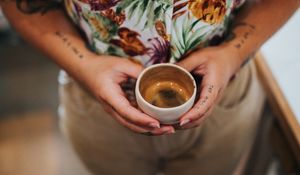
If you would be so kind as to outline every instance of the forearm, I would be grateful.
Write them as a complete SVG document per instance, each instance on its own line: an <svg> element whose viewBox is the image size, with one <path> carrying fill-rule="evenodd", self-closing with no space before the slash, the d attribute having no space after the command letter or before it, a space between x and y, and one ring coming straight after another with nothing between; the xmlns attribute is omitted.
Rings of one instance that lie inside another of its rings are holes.
<svg viewBox="0 0 300 175"><path fill-rule="evenodd" d="M294 0L256 0L247 4L242 11L238 14L232 29L233 34L231 38L226 42L224 44L225 47L229 47L231 49L239 55L238 65L242 65L250 55L260 48L262 44L278 30L299 7L300 1Z"/></svg>
<svg viewBox="0 0 300 175"><path fill-rule="evenodd" d="M37 13L29 15L21 12L17 9L14 1L12 2L1 2L1 6L6 16L11 23L13 27L17 30L24 39L35 46L44 53L61 67L71 74L77 78L81 77L81 70L88 65L93 58L93 53L85 47L84 41L77 31L65 15L62 9L57 9L49 11L42 16L41 13Z"/></svg>
<svg viewBox="0 0 300 175"><path fill-rule="evenodd" d="M143 67L128 60L112 56L100 56L95 54L87 49L83 40L76 30L65 16L62 10L50 11L43 15L36 13L32 15L26 15L19 12L15 6L15 2L5 2L0 0L2 6L5 13L9 20L16 29L23 37L41 50L76 79L81 82L84 87L99 101L105 111L109 113L117 122L135 132L142 133L151 133L155 135L161 135L167 133L173 133L175 129L171 126L160 126L159 122L153 118L143 113L131 105L127 99L124 92L120 86L121 83L127 81L128 77L137 78L141 72ZM42 0L38 2L46 2ZM47 0L50 2L53 0Z"/></svg>

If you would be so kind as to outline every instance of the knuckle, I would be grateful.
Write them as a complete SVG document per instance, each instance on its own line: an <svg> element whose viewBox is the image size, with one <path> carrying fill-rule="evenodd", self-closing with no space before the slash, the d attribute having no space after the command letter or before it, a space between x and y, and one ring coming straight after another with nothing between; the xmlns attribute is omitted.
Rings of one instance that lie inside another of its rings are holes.
<svg viewBox="0 0 300 175"><path fill-rule="evenodd" d="M106 95L108 94L104 92L100 86L97 91L95 93L96 98L100 101L102 101L107 102L108 96Z"/></svg>
<svg viewBox="0 0 300 175"><path fill-rule="evenodd" d="M202 115L202 112L199 112L195 114L189 118L191 123L193 123L199 119Z"/></svg>
<svg viewBox="0 0 300 175"><path fill-rule="evenodd" d="M117 109L120 114L121 115L123 115L121 116L127 119L128 120L133 121L137 120L135 118L135 116L130 115L129 110L131 110L129 106L125 106Z"/></svg>
<svg viewBox="0 0 300 175"><path fill-rule="evenodd" d="M143 116L131 115L128 114L126 117L133 123L139 125L143 126L144 125L147 123L145 120Z"/></svg>
<svg viewBox="0 0 300 175"><path fill-rule="evenodd" d="M127 112L127 108L125 107L121 107L123 108L118 108L116 109L120 115L124 116L123 117L127 119L128 117Z"/></svg>

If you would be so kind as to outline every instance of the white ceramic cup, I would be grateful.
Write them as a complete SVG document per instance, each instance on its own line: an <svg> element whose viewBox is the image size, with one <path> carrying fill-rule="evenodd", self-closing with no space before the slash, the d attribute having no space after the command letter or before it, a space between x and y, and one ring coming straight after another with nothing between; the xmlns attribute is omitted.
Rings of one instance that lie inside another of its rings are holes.
<svg viewBox="0 0 300 175"><path fill-rule="evenodd" d="M163 124L175 124L179 122L179 118L190 109L193 105L195 100L196 94L196 83L192 75L188 71L181 67L174 64L168 63L162 63L160 64L156 64L148 67L142 71L137 80L135 90L136 97L137 103L141 110L152 117L158 120ZM142 96L141 89L145 88L145 86L149 85L153 82L157 82L157 79L171 81L175 81L179 83L187 89L191 95L189 99L181 105L173 107L167 108L158 107L146 101L144 97Z"/></svg>

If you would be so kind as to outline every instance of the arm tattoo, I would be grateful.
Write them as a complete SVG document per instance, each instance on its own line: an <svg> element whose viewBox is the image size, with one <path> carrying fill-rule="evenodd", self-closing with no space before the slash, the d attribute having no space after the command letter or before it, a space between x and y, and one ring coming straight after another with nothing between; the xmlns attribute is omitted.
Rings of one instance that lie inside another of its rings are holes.
<svg viewBox="0 0 300 175"><path fill-rule="evenodd" d="M56 9L62 7L62 1L60 0L16 0L16 5L18 9L22 12L27 14L31 14L39 12L42 14L44 14L48 12L49 10Z"/></svg>
<svg viewBox="0 0 300 175"><path fill-rule="evenodd" d="M60 38L63 43L76 55L79 59L83 59L84 57L84 55L73 45L72 44L67 37L68 36L65 36L62 32L58 31L56 31L55 34L56 37Z"/></svg>
<svg viewBox="0 0 300 175"><path fill-rule="evenodd" d="M230 31L230 34L227 36L230 36L226 39L226 43L227 42L231 41L236 38L236 34L232 31L235 31L233 30L239 27L246 27L246 31L243 33L242 38L233 46L238 49L239 49L245 44L246 40L248 40L251 35L253 35L254 32L256 28L254 25L243 22L242 22L235 24Z"/></svg>
<svg viewBox="0 0 300 175"><path fill-rule="evenodd" d="M245 27L246 29L244 33L243 32L241 39L233 46L237 49L241 49L245 43L254 32L256 29L256 27L254 25L243 22L241 22L236 24L230 29L230 30L227 36L228 36L225 41L225 42L229 42L235 39L236 38L236 34L232 31L235 31L233 30L239 27ZM255 54L255 52L249 54L245 61L242 63L241 67L248 63Z"/></svg>
<svg viewBox="0 0 300 175"><path fill-rule="evenodd" d="M243 26L247 27L247 29L243 34L242 39L238 42L240 43L235 44L235 46L238 50L239 49L243 46L245 42L249 37L250 36L252 35L255 29L255 26L250 24L245 23L241 23L237 26Z"/></svg>

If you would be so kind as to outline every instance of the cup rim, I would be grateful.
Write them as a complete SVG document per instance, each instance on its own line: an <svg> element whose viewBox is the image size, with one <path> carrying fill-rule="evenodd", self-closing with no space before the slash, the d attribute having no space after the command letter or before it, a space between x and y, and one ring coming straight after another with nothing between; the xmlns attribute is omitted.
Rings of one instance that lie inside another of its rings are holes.
<svg viewBox="0 0 300 175"><path fill-rule="evenodd" d="M137 79L136 86L136 91L143 103L157 110L167 111L170 110L175 110L180 108L188 103L195 97L196 93L196 82L194 78L191 74L190 72L189 72L185 69L175 64L171 63L158 63L160 64L155 64L148 67L143 70L140 74ZM174 67L181 70L182 71L188 75L191 79L193 83L194 87L193 93L191 97L184 103L178 106L174 107L166 108L158 107L152 104L145 100L143 96L141 94L139 89L139 85L142 77L146 72L157 67L161 67L162 66L169 66Z"/></svg>

